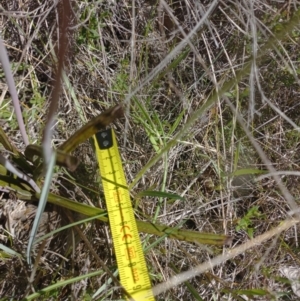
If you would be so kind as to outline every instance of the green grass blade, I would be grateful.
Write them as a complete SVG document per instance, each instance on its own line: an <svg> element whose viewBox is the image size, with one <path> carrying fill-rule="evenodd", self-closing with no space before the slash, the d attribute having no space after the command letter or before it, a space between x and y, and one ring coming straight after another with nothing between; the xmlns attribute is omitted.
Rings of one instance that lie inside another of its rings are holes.
<svg viewBox="0 0 300 301"><path fill-rule="evenodd" d="M50 188L51 184L54 167L56 160L56 153L54 152L53 151L48 165L48 170L46 175L44 184L39 200L39 202L34 221L30 235L28 244L27 249L27 261L30 266L31 264L31 256L30 256L33 244L39 225L40 221L46 205Z"/></svg>
<svg viewBox="0 0 300 301"><path fill-rule="evenodd" d="M36 299L37 298L42 295L46 295L45 294L58 289L67 285L80 281L84 279L94 277L102 274L105 272L102 270L98 270L100 271L97 271L89 273L63 281L59 281L54 284L47 287L24 298L23 301L27 301Z"/></svg>
<svg viewBox="0 0 300 301"><path fill-rule="evenodd" d="M246 169L241 169L237 170L231 174L234 176L238 176L254 174L266 174L270 171L264 170L254 169L248 168L244 168Z"/></svg>
<svg viewBox="0 0 300 301"><path fill-rule="evenodd" d="M81 225L79 224L87 223L94 220L106 215L106 212L104 212L98 215L81 220L67 225L54 230L39 238L34 241L34 244L37 244L42 241L62 231L70 228L74 226Z"/></svg>
<svg viewBox="0 0 300 301"><path fill-rule="evenodd" d="M145 196L158 197L173 199L177 200L178 199L182 200L182 201L186 200L184 198L177 194L170 193L158 191L150 191L146 190L141 192L140 192L135 196L138 198Z"/></svg>
<svg viewBox="0 0 300 301"><path fill-rule="evenodd" d="M21 258L22 256L22 255L15 251L10 248L9 248L2 244L0 244L0 249L2 250L7 254L9 254L9 256L16 256ZM2 257L1 255L0 257Z"/></svg>

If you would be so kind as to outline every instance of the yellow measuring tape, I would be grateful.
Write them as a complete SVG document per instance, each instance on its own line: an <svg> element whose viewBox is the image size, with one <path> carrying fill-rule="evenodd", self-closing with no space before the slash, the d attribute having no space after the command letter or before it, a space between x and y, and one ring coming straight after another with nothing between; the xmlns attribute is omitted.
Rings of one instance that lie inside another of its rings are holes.
<svg viewBox="0 0 300 301"><path fill-rule="evenodd" d="M143 252L141 243L138 232L133 210L127 185L123 170L122 164L114 132L111 128L97 133L94 137L96 153L103 185L110 225L120 278L121 283L133 300L142 300L153 301L155 300L152 292L151 285Z"/></svg>

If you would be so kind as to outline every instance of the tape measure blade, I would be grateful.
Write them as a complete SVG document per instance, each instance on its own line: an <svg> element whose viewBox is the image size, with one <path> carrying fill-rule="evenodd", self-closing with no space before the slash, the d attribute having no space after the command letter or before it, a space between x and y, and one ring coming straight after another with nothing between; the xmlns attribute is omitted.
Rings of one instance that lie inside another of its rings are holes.
<svg viewBox="0 0 300 301"><path fill-rule="evenodd" d="M121 283L134 300L138 300L155 301L151 288L151 284L136 223L128 189L117 144L116 138L112 129L97 133L94 137L97 158L99 165L109 218L110 227L120 276Z"/></svg>

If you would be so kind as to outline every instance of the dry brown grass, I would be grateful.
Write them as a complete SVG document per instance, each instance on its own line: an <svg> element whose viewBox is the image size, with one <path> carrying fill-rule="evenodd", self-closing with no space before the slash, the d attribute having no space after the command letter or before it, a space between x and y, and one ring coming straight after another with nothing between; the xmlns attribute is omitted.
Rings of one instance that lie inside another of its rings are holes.
<svg viewBox="0 0 300 301"><path fill-rule="evenodd" d="M193 113L204 105L214 89L219 89L237 74L249 60L253 59L253 68L200 116L176 144L171 147L156 164L143 172L143 176L131 190L133 198L139 191L156 190L179 194L184 197L185 201L146 197L140 200L136 213L140 219L156 217L159 222L172 226L182 223L182 228L215 233L225 233L234 236L232 248L249 241L252 227L254 237L266 233L289 217L290 205L272 176L259 180L253 170L266 170L268 163L257 154L259 146L277 171L299 171L299 126L300 122L299 93L299 26L277 42L276 49L268 50L261 58L261 51L270 37L279 32L299 8L299 1L236 0L221 1L190 41L169 61L168 56L197 25L213 1L179 1L159 4L149 0L130 2L74 1L70 51L66 68L64 83L53 141L58 146L86 121L113 104L125 101L130 112L125 123L119 122L115 125L128 183L133 182L139 171L186 125ZM145 254L153 286L219 255L225 255L217 266L197 274L186 283L180 283L157 296L158 300L299 300L281 270L290 266L299 268L299 230L296 224L229 259L225 256L230 249L204 246L167 239L156 244ZM61 8L49 0L41 4L35 1L19 2L12 0L1 3L0 19L1 33L9 54L31 143L40 143L53 82L55 59L54 53L60 28L57 10ZM18 300L53 283L102 269L100 262L75 230L68 230L52 238L42 255L34 282L28 287L29 270L21 260L1 258L0 300ZM62 171L56 171L53 190L68 198L104 208L105 204L99 182L96 163L92 149L87 141L75 153L82 161L77 171L69 175ZM14 218L15 206L34 213L32 205L4 192L1 202L1 242L22 253L29 237L24 234L24 228L29 230L33 215L29 214L13 220L13 228L9 228L8 217ZM97 221L81 227L96 254L113 273L117 269L108 226ZM104 272L99 276L80 281L56 290L38 300L87 300L111 277ZM16 146L24 150L14 117L9 115L11 107L9 94L3 92L1 99L1 125ZM83 218L75 214L63 212L58 208L49 206L50 229ZM299 176L283 173L279 178L297 204L299 198ZM93 300L117 299L121 296L117 285L111 284ZM251 217L244 229L236 230L250 209L256 206L258 214ZM156 241L157 237L140 235L146 246ZM254 145L239 122L237 115L251 135ZM162 63L162 71L150 78L157 66ZM254 289L264 290L265 296L254 295ZM186 51L186 55L177 65L173 62ZM15 230L15 237L11 239L7 232ZM1 72L1 86L5 87L5 80ZM128 102L128 95L134 91L135 95ZM230 109L229 100L235 108L234 112Z"/></svg>

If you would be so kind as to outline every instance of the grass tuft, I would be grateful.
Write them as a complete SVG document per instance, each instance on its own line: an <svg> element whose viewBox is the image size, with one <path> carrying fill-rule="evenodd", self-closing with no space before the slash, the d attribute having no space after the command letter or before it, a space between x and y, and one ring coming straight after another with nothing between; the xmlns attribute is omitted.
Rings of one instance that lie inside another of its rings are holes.
<svg viewBox="0 0 300 301"><path fill-rule="evenodd" d="M70 158L78 164L77 170L54 167L47 207L41 215L41 221L31 253L35 261L35 275L26 264L26 250L39 196L31 187L43 188L44 178L40 160L44 130L51 110L53 121L50 125L51 139L47 141L51 147L62 150L67 140L88 121L116 105L123 105L125 118L113 122L141 236L152 283L158 300L299 300L295 270L299 270L299 145L300 130L299 77L300 69L299 44L300 7L298 0L282 1L192 1L83 1L71 2L70 15L59 2L39 1L18 2L10 0L2 2L0 12L1 36L10 61L3 64L3 52L0 48L2 67L0 74L0 143L1 153L0 180L0 300L97 300L120 299L123 294L116 279L118 272L105 212L105 202L92 144L83 137ZM11 99L17 99L25 125L24 130L16 114ZM37 150L28 161L25 150L29 142ZM7 82L7 68L14 78ZM68 31L64 31L64 21L68 21ZM56 110L52 97L58 101ZM67 33L63 42L58 39Z"/></svg>

